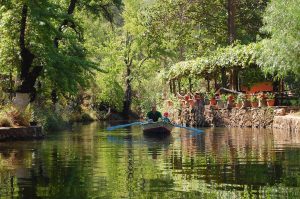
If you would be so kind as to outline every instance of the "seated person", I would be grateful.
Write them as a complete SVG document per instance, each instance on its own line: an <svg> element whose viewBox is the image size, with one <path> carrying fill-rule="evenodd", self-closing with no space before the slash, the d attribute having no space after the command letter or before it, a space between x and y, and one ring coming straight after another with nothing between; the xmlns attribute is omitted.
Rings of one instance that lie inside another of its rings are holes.
<svg viewBox="0 0 300 199"><path fill-rule="evenodd" d="M169 116L168 112L165 112L163 116L162 121L167 123L171 123L170 119L167 117Z"/></svg>
<svg viewBox="0 0 300 199"><path fill-rule="evenodd" d="M151 111L147 113L147 118L148 120L152 120L153 122L157 122L159 118L162 118L162 114L158 111L156 110L156 106L154 105L153 104L152 109Z"/></svg>

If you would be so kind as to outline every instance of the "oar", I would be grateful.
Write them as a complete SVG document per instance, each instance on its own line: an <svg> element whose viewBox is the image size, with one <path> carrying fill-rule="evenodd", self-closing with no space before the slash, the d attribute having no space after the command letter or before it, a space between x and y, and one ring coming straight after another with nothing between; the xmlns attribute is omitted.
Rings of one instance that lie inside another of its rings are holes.
<svg viewBox="0 0 300 199"><path fill-rule="evenodd" d="M145 124L142 122L136 122L132 123L120 125L108 127L107 130L110 131L117 129L131 126Z"/></svg>
<svg viewBox="0 0 300 199"><path fill-rule="evenodd" d="M173 124L173 126L180 128L182 128L198 133L202 133L205 131L198 129L189 127L185 127L177 124Z"/></svg>

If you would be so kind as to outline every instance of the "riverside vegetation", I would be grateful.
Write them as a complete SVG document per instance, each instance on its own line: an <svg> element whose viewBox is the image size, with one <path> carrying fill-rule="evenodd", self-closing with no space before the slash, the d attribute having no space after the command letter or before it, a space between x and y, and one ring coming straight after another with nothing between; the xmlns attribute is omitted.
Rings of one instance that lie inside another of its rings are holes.
<svg viewBox="0 0 300 199"><path fill-rule="evenodd" d="M0 126L26 126L36 122L48 128L64 127L71 122L105 119L112 115L119 119L128 119L143 115L154 102L162 109L164 99L170 98L178 91L194 91L209 92L220 87L239 90L241 85L250 86L259 81L273 81L278 94L287 90L295 97L291 100L287 99L284 105L299 104L300 82L299 39L300 15L299 0L284 1L278 0L209 0L199 1L177 0L172 1L164 0L157 1L121 0L90 1L86 0L47 0L43 1L23 0L1 0L0 5L0 97L1 110Z"/></svg>

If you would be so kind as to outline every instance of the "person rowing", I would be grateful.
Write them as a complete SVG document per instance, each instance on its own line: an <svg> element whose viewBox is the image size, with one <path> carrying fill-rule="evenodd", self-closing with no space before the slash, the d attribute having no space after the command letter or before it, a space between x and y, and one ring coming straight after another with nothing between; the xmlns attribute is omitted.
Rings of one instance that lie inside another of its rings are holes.
<svg viewBox="0 0 300 199"><path fill-rule="evenodd" d="M152 110L147 113L147 118L148 122L150 119L150 121L152 120L153 122L157 122L159 119L160 117L162 120L162 114L158 111L157 110L156 105L153 105L152 108Z"/></svg>

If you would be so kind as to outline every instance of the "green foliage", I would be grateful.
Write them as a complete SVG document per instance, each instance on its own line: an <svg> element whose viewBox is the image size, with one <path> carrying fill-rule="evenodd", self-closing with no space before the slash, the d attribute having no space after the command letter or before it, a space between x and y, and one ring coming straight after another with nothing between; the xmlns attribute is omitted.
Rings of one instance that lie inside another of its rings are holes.
<svg viewBox="0 0 300 199"><path fill-rule="evenodd" d="M275 99L275 94L270 92L268 92L267 95L267 99Z"/></svg>
<svg viewBox="0 0 300 199"><path fill-rule="evenodd" d="M265 81L269 79L269 80L272 78L267 78L266 76L261 69L257 66L256 66L252 68L251 67L246 69L246 70L241 71L239 75L240 81L242 83L240 84L249 88L251 88L255 83Z"/></svg>
<svg viewBox="0 0 300 199"><path fill-rule="evenodd" d="M258 102L258 99L256 95L252 95L250 98L250 101L253 102Z"/></svg>
<svg viewBox="0 0 300 199"><path fill-rule="evenodd" d="M265 72L280 76L281 77L287 75L290 71L298 75L299 78L300 70L300 50L299 52L300 40L299 30L300 28L300 9L299 5L300 1L298 0L283 1L281 0L274 0L269 3L264 16L264 27L261 29L265 32L270 35L270 37L262 41L262 47L260 59L260 62Z"/></svg>
<svg viewBox="0 0 300 199"><path fill-rule="evenodd" d="M238 103L242 103L246 98L247 97L243 94L238 94L235 99L235 102Z"/></svg>
<svg viewBox="0 0 300 199"><path fill-rule="evenodd" d="M5 115L0 115L0 127L14 127L14 124L11 118L10 118Z"/></svg>
<svg viewBox="0 0 300 199"><path fill-rule="evenodd" d="M220 97L221 101L225 103L226 103L228 99L228 95L224 94L223 93Z"/></svg>
<svg viewBox="0 0 300 199"><path fill-rule="evenodd" d="M220 48L215 51L210 53L206 56L200 57L198 59L189 61L180 62L172 66L166 76L167 79L179 78L183 76L201 76L205 77L207 74L211 74L218 71L223 67L225 67L228 69L232 68L236 68L245 69L255 64L255 61L258 55L257 50L259 47L257 44L253 43L248 45L244 45L238 44L224 48Z"/></svg>
<svg viewBox="0 0 300 199"><path fill-rule="evenodd" d="M208 93L207 95L209 99L214 99L215 97L215 93L217 92L213 89L211 89Z"/></svg>

